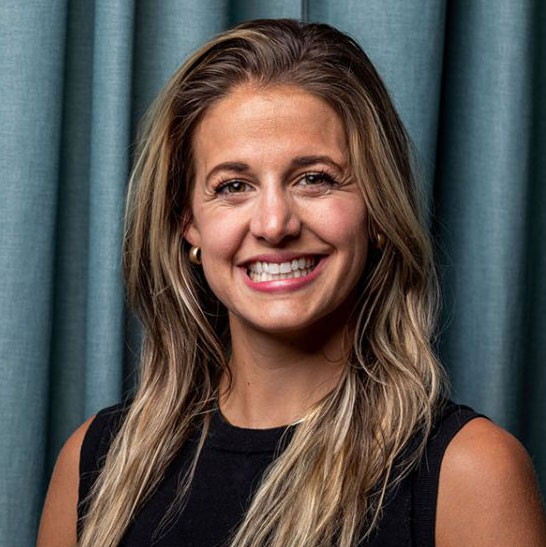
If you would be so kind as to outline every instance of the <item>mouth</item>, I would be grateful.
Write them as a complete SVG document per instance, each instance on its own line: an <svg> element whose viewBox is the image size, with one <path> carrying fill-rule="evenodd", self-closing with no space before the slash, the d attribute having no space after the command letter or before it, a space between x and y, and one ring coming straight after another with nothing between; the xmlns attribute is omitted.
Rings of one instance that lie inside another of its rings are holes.
<svg viewBox="0 0 546 547"><path fill-rule="evenodd" d="M286 279L295 279L308 276L317 266L324 255L316 255L297 258L283 263L277 263L257 261L246 264L246 272L249 278L255 283L262 283Z"/></svg>

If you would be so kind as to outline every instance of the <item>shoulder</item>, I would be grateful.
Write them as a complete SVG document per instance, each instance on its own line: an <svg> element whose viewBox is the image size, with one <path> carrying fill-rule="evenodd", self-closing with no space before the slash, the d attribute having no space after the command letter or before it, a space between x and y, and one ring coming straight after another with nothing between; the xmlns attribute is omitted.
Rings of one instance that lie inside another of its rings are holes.
<svg viewBox="0 0 546 547"><path fill-rule="evenodd" d="M108 450L110 442L120 428L123 418L127 412L134 398L129 398L122 402L101 409L96 415L85 437L82 449L82 457L84 465L83 471L90 471L93 469L84 469L90 465L92 459L96 459L103 455ZM93 462L93 464L98 464L98 462Z"/></svg>
<svg viewBox="0 0 546 547"><path fill-rule="evenodd" d="M103 408L80 425L68 438L59 452L50 481L42 512L38 534L37 547L59 547L76 545L78 532L77 528L79 507L79 500L92 484L101 454L106 451L110 440L120 422L120 419L132 401L132 398L122 403Z"/></svg>
<svg viewBox="0 0 546 547"><path fill-rule="evenodd" d="M467 422L454 436L447 446L440 468L436 520L436 544L440 547L448 547L461 545L486 547L491 546L499 547L516 545L541 546L546 543L546 524L542 502L532 462L524 447L517 438L485 417L477 417Z"/></svg>
<svg viewBox="0 0 546 547"><path fill-rule="evenodd" d="M96 415L89 418L74 431L64 444L57 458L48 489L41 517L37 542L37 547L60 546L71 546L76 544L76 532L80 453L83 441L88 430Z"/></svg>

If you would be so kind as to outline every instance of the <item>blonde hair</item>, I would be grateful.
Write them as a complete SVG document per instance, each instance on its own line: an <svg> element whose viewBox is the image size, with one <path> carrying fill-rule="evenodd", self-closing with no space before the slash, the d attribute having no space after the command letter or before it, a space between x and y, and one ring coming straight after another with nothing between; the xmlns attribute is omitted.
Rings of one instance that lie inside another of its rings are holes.
<svg viewBox="0 0 546 547"><path fill-rule="evenodd" d="M219 380L224 371L231 380L226 311L208 287L201 271L189 262L183 234L191 218L190 202L193 180L192 133L209 106L240 85L248 83L263 87L279 84L295 85L325 100L341 116L347 135L350 166L366 200L370 234L384 233L386 241L383 249L370 252L355 304L355 320L347 353L347 365L336 387L312 408L306 420L298 424L287 448L269 466L240 526L229 540L231 547L314 547L334 544L349 547L370 534L382 517L382 503L388 488L403 480L420 459L437 410L449 389L447 377L433 350L440 295L431 241L427 233L421 195L414 179L410 141L381 80L365 53L351 37L328 25L281 19L248 21L215 37L192 55L171 78L148 111L140 127L138 151L129 186L124 241L124 272L128 301L142 322L144 334L138 390L106 457L103 470L91 490L80 546L117 546L134 515L150 497L195 424L203 425L197 450L162 525L183 507L218 395Z"/></svg>

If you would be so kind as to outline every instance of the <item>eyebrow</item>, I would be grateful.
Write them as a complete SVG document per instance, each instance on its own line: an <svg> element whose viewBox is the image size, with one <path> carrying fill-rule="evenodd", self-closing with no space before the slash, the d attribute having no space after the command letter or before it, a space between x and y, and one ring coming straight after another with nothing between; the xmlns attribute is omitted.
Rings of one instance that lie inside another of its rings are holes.
<svg viewBox="0 0 546 547"><path fill-rule="evenodd" d="M325 163L338 170L343 172L344 168L327 155L312 155L308 156L299 156L292 159L289 169L290 170L300 167L304 167L314 165L318 163ZM227 161L217 165L206 175L205 182L207 183L214 174L224 170L242 173L249 171L251 167L247 164L242 162L237 162Z"/></svg>

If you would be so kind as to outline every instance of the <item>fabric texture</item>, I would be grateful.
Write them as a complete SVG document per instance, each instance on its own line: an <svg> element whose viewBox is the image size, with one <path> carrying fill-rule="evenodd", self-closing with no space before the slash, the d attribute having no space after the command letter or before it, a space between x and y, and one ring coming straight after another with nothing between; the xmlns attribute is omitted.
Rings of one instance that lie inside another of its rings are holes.
<svg viewBox="0 0 546 547"><path fill-rule="evenodd" d="M186 470L194 453L199 434L198 428L176 456L155 492L139 511L120 544L126 547L141 547L152 545L163 547L183 545L187 547L219 547L224 544L243 516L266 468L287 445L297 426L279 427L262 430L233 427L217 410L212 415L211 426L196 469L196 473L187 502L182 512L178 511L171 523L159 533L158 526L175 496L178 479ZM440 465L447 446L457 432L470 420L483 415L466 406L448 401L437 418L427 444L425 454L417 468L397 486L389 490L385 499L384 514L377 531L359 545L371 547L434 546L436 507ZM90 425L81 447L78 518L78 538L81 533L82 519L89 507L86 498L102 466L112 439L118 431L130 401L125 404L120 403L101 410Z"/></svg>

